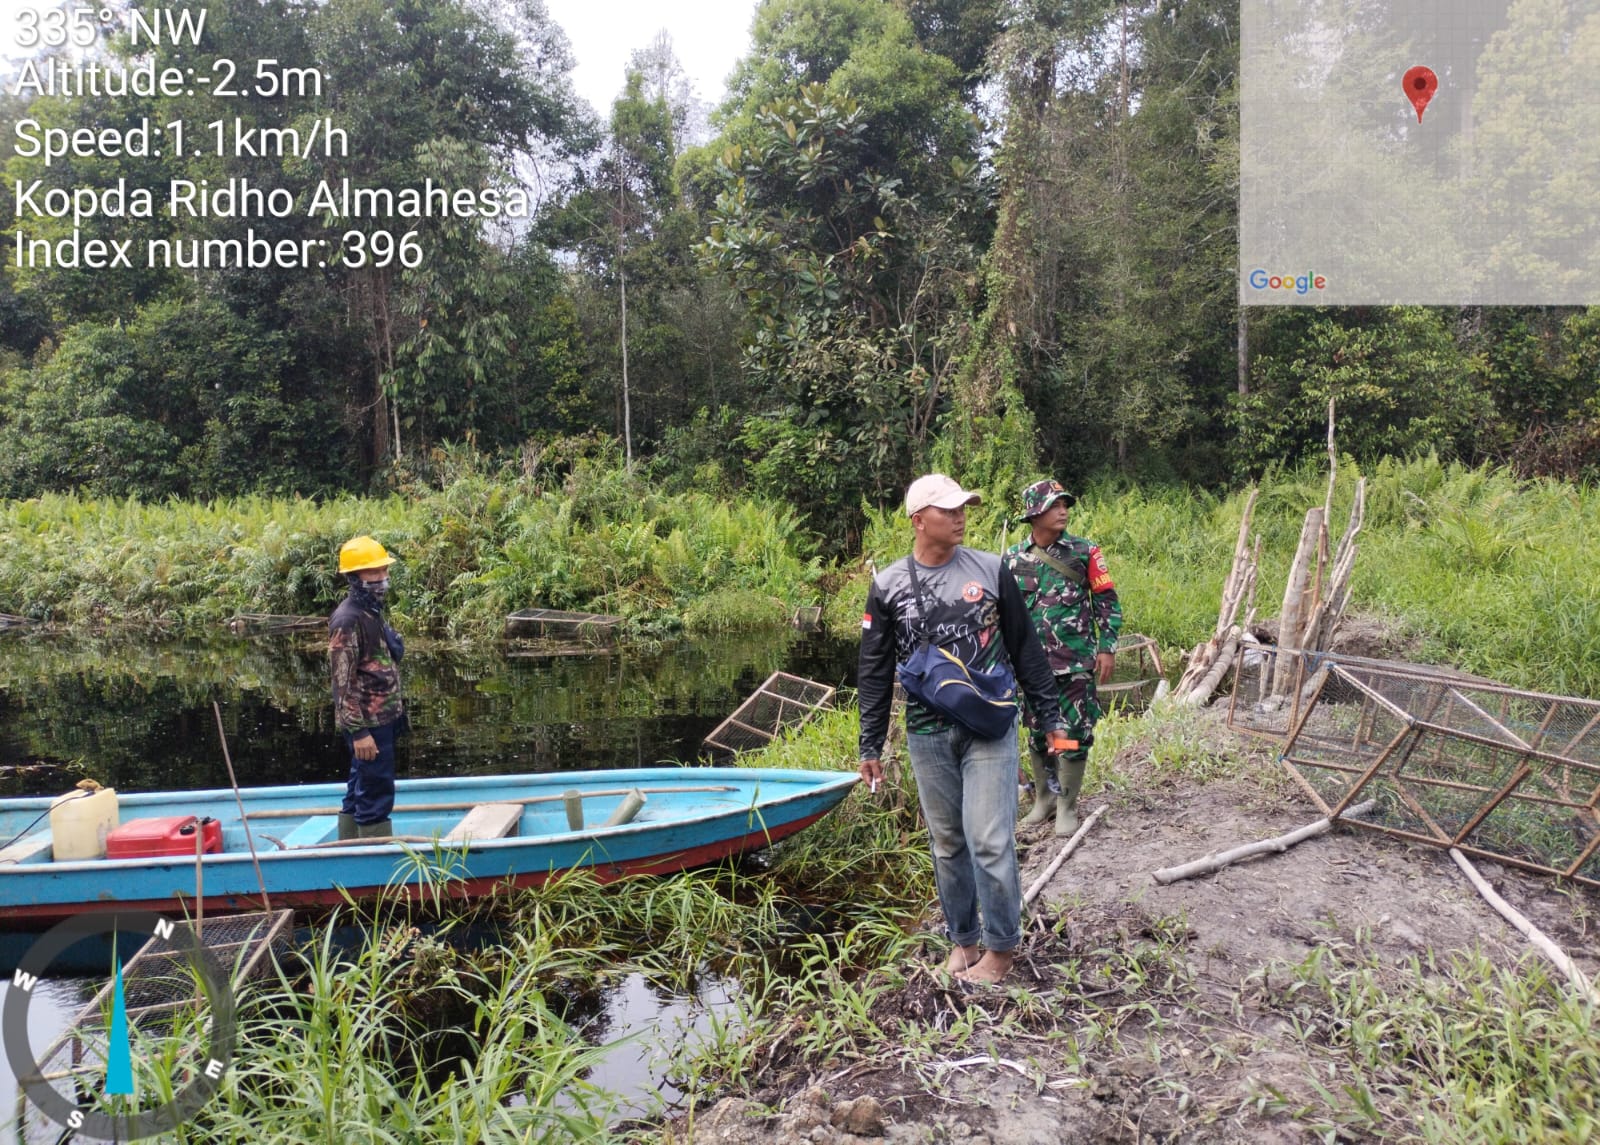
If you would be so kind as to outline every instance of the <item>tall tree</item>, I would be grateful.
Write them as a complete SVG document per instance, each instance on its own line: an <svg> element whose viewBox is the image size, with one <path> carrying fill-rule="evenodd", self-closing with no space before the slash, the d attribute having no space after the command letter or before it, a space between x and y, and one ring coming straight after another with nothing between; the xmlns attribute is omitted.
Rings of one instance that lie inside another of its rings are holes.
<svg viewBox="0 0 1600 1145"><path fill-rule="evenodd" d="M809 507L818 526L839 537L855 518L862 494L882 500L902 484L916 458L926 456L937 416L946 404L952 365L970 320L986 204L975 125L962 106L961 77L950 61L922 49L906 16L887 6L855 0L769 0L757 13L752 54L741 62L720 115L723 137L712 148L720 190L702 256L734 286L744 303L748 329L743 372L761 396L760 414L746 419L744 437L750 475L760 489Z"/></svg>
<svg viewBox="0 0 1600 1145"><path fill-rule="evenodd" d="M1155 462L1194 441L1204 450L1202 395L1219 381L1236 319L1232 305L1237 167L1236 15L1216 0L1131 4L1092 0L1016 4L993 59L1005 98L1005 134L997 160L1002 186L999 227L988 257L986 311L962 375L963 405L986 409L1015 386L1034 412L1048 466L1074 479L1107 463L1126 467ZM1211 478L1221 473L1222 458L1190 457Z"/></svg>
<svg viewBox="0 0 1600 1145"><path fill-rule="evenodd" d="M668 39L663 34L633 55L622 92L611 107L609 142L582 172L570 195L541 223L548 240L575 255L577 271L570 284L590 350L589 372L595 405L615 410L606 427L622 435L631 454L653 452L671 427L689 423L697 409L737 398L737 359L728 301L697 265L693 249L706 229L700 209L682 194L676 168L682 146L680 134L693 119L692 97Z"/></svg>

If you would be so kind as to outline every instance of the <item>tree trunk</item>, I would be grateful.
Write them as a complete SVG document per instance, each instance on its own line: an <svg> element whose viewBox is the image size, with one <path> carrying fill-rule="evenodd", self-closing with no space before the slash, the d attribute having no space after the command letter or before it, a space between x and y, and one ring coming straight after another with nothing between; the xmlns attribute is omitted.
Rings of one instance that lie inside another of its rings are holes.
<svg viewBox="0 0 1600 1145"><path fill-rule="evenodd" d="M1236 334L1237 392L1242 398L1250 394L1249 378L1248 307L1239 305Z"/></svg>
<svg viewBox="0 0 1600 1145"><path fill-rule="evenodd" d="M626 274L624 256L625 223L626 219L623 196L624 192L621 158L619 153L618 166L619 191L618 232L618 264L620 291L620 323L623 413L623 431L625 447L625 464L628 472L632 473L633 461L631 435L631 403L629 387L628 365Z"/></svg>

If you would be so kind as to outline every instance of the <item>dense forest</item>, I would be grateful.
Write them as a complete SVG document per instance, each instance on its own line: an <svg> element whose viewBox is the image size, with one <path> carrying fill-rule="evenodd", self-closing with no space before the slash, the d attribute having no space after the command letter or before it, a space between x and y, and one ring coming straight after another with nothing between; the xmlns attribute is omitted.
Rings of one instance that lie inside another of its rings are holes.
<svg viewBox="0 0 1600 1145"><path fill-rule="evenodd" d="M529 471L617 455L670 490L743 491L788 502L834 547L858 545L864 506L892 501L913 471L938 464L981 484L1046 469L1072 482L1152 480L1219 488L1322 451L1327 399L1339 399L1341 447L1359 460L1418 454L1583 480L1600 471L1600 308L1239 308L1237 300L1238 3L1219 0L764 0L721 104L699 108L665 35L634 55L624 93L600 115L573 94L571 49L538 0L210 0L202 44L181 46L186 67L268 58L318 70L322 82L226 97L3 95L5 186L44 202L49 189L247 185L295 208L247 220L266 241L319 239L329 224L306 208L327 180L399 190L443 184L528 211L406 219L422 258L332 260L324 268L15 266L0 272L0 496L24 499L55 490L146 498L379 491L426 479L464 451ZM353 143L344 153L42 156L26 154L8 125L24 117L64 130L214 119L246 132L337 126ZM25 240L83 237L198 240L239 233L241 219L201 213L65 217L17 210ZM1514 19L1491 48L1515 54L1517 36L1571 18L1563 4L1513 0ZM104 42L125 66L176 64L180 44L133 45L125 35ZM1369 4L1344 5L1357 29Z"/></svg>

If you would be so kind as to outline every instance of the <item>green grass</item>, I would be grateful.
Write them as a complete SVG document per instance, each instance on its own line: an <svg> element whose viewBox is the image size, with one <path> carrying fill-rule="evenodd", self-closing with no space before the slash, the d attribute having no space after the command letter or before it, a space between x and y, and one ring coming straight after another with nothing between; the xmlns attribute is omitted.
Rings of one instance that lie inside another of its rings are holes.
<svg viewBox="0 0 1600 1145"><path fill-rule="evenodd" d="M334 945L331 930L264 980L237 992L238 1035L232 1060L216 1095L194 1119L159 1137L173 1143L280 1145L425 1142L453 1145L603 1141L617 1099L584 1079L604 1050L587 1045L547 1004L548 977L542 964L501 965L488 973L438 940L393 920L384 923L382 910L363 913L372 938L353 953ZM175 1082L197 1067L193 1051L209 1042L197 1025L140 1047L135 1057L140 1108L170 1097Z"/></svg>
<svg viewBox="0 0 1600 1145"><path fill-rule="evenodd" d="M1267 999L1291 1020L1296 1038L1324 1064L1312 1081L1322 1106L1299 1115L1329 1141L1335 1133L1358 1132L1379 1140L1451 1145L1498 1145L1515 1142L1542 1145L1580 1145L1600 1137L1600 1047L1594 1032L1600 1009L1548 975L1546 965L1531 956L1517 969L1498 968L1479 952L1453 954L1444 964L1430 958L1394 967L1358 945L1320 947L1299 964L1266 971L1260 980Z"/></svg>
<svg viewBox="0 0 1600 1145"><path fill-rule="evenodd" d="M237 612L326 613L344 592L336 571L338 546L357 533L372 533L397 556L393 610L401 627L435 627L457 636L497 632L506 613L529 607L614 613L647 630L671 630L690 616L702 631L785 623L797 605L815 600L822 570L796 515L776 505L745 499L723 501L695 492L666 495L615 467L580 460L566 477L534 480L506 471L483 473L464 467L440 487L416 487L402 496L318 501L248 497L202 503L98 500L58 494L0 506L0 611L77 625L126 623L189 630L208 629Z"/></svg>
<svg viewBox="0 0 1600 1145"><path fill-rule="evenodd" d="M1367 513L1352 585L1350 610L1384 617L1405 634L1421 637L1421 655L1514 685L1545 691L1600 696L1600 578L1593 576L1593 555L1600 546L1600 490L1555 482L1518 480L1506 471L1444 463L1430 457L1407 461L1383 460L1368 473ZM1223 497L1179 487L1133 489L1089 488L1070 512L1068 529L1101 545L1124 607L1125 630L1156 637L1168 667L1176 671L1179 654L1211 635L1246 496L1242 491ZM1305 511L1324 502L1326 471L1314 466L1269 476L1262 485L1252 529L1264 540L1257 599L1259 617L1276 617ZM882 566L908 552L912 533L902 514L892 507L872 513L863 537L864 557ZM1002 516L1015 511L1015 492L969 510L967 544L993 550L1000 548ZM838 632L857 626L869 583L864 570L847 577L825 615ZM1358 470L1347 458L1340 467L1330 531L1335 545L1345 526ZM1020 524L1003 535L1007 543L1023 536Z"/></svg>
<svg viewBox="0 0 1600 1145"><path fill-rule="evenodd" d="M123 622L174 629L207 629L235 612L322 613L343 593L334 569L339 543L358 532L371 532L397 552L395 613L403 628L430 627L466 637L491 634L510 611L532 607L620 613L639 631L729 631L784 624L796 606L824 600L827 627L843 636L856 633L868 587L867 560L883 565L907 552L912 533L895 507L870 513L860 565L826 570L794 511L754 499L719 500L696 492L666 494L615 467L580 459L566 476L532 478L460 465L444 483L385 498L314 501L252 497L204 503L104 501L57 495L0 506L0 611L75 624ZM1600 490L1516 479L1503 471L1465 468L1426 459L1382 462L1369 474L1368 513L1352 589L1351 610L1380 615L1421 640L1422 654L1504 682L1550 691L1600 696L1600 579L1592 575L1592 554L1600 545ZM1179 655L1210 634L1245 498L1158 486L1140 490L1089 489L1072 512L1068 528L1101 544L1124 604L1125 630L1154 636L1174 672ZM1323 501L1325 479L1312 468L1270 477L1262 487L1254 525L1265 541L1257 604L1261 617L1276 616L1304 510ZM968 543L989 549L1021 537L1020 526L1001 532L1009 500L993 497L970 513ZM1342 533L1356 474L1350 462L1341 465L1332 532Z"/></svg>

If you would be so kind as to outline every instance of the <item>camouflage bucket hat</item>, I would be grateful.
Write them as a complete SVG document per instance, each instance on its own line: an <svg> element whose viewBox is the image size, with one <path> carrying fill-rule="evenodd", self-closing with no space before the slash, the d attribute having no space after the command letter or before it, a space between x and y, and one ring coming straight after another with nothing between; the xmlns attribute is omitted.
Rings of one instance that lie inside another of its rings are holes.
<svg viewBox="0 0 1600 1145"><path fill-rule="evenodd" d="M1023 519L1031 519L1045 512L1055 501L1064 499L1066 505L1070 507L1075 504L1076 498L1061 485L1059 481L1052 479L1046 479L1034 483L1026 488L1023 494L1021 515Z"/></svg>

